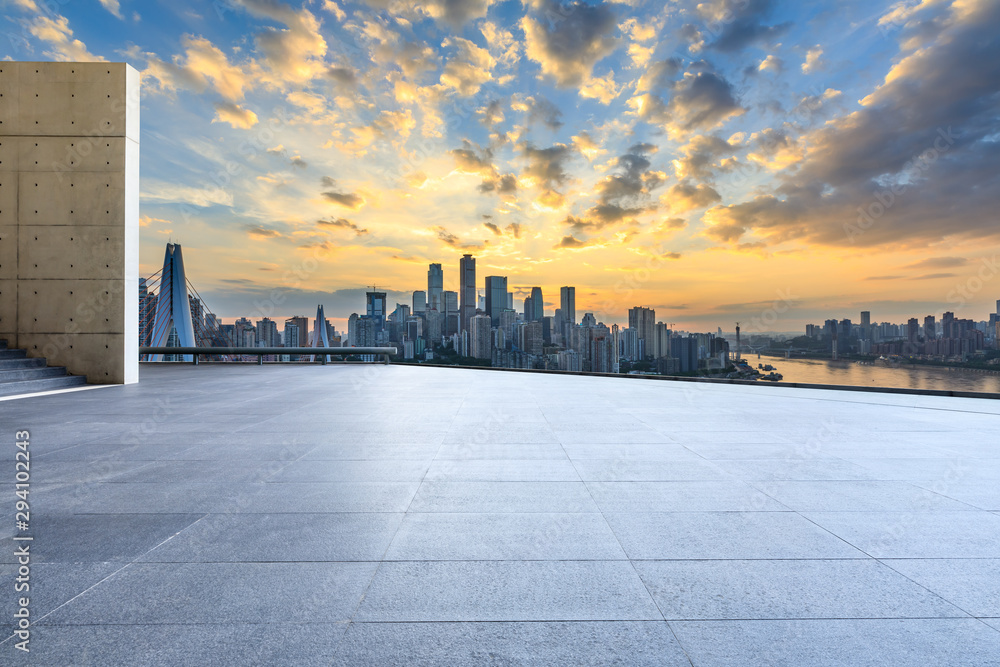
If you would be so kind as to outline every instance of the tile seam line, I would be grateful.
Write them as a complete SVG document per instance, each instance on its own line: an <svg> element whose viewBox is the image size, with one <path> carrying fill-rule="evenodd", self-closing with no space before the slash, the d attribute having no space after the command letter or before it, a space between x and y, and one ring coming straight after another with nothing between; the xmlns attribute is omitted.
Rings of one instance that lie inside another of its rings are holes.
<svg viewBox="0 0 1000 667"><path fill-rule="evenodd" d="M348 621L348 631L355 618L359 612L377 575L385 561L385 557L399 533L413 503L433 464L444 445L444 442L439 443L435 454L430 460L407 505L403 512L395 531L387 543L385 548L364 590ZM458 408L460 410L467 400L464 396ZM391 461L396 459L388 459Z"/></svg>
<svg viewBox="0 0 1000 667"><path fill-rule="evenodd" d="M648 598L652 603L671 634L677 646L682 652L691 667L694 667L694 663L687 649L681 642L676 633L667 620L662 610L636 568L635 563L629 558L628 554L607 518L603 510L594 497L589 484L583 480L583 476L577 467L576 462L569 455L562 440L558 440L563 453L570 462L587 491L590 498L604 521L607 528L613 536L621 551L639 582L643 586ZM547 416L543 413L549 428L553 427ZM645 424L644 420L640 419L641 423Z"/></svg>
<svg viewBox="0 0 1000 667"><path fill-rule="evenodd" d="M135 558L116 569L95 583L71 598L60 604L38 618L34 623L39 623L59 610L87 593L132 565L136 564L139 558L151 552L172 539L192 525L202 520L208 514L204 514L187 526L171 535ZM13 634L0 642L1 646L16 636Z"/></svg>

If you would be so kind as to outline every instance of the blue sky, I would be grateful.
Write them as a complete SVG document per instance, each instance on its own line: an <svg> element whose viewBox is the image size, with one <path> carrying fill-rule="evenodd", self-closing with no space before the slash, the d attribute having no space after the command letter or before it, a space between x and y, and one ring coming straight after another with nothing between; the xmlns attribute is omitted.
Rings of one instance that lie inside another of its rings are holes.
<svg viewBox="0 0 1000 667"><path fill-rule="evenodd" d="M872 319L897 321L957 308L954 298L996 253L1000 58L998 3L984 0L796 3L761 0L566 2L555 0L366 0L362 2L242 0L203 3L114 0L7 0L3 57L18 60L125 60L143 73L142 140L142 263L145 274L156 271L167 238L183 244L190 277L215 311L228 318L252 313L255 304L277 289L283 296L278 316L312 311L320 301L336 319L363 308L362 287L376 282L400 301L424 286L427 262L444 263L446 287L455 288L460 254L475 253L481 275L507 274L519 297L541 284L551 313L559 285L576 284L580 313L592 310L606 322L622 322L629 306L653 305L661 319L708 330L762 313L779 300L790 305L774 328L783 331L878 304ZM965 316L983 320L1000 290L988 280L960 305Z"/></svg>

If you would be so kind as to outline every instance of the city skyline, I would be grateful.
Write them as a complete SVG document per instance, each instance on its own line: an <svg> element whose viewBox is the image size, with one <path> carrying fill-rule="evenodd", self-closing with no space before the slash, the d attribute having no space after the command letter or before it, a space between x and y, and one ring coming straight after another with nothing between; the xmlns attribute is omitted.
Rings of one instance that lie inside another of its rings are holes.
<svg viewBox="0 0 1000 667"><path fill-rule="evenodd" d="M947 311L990 312L1000 239L994 211L998 182L995 115L1000 7L987 1L899 3L834 2L799 4L765 1L560 3L555 0L285 3L261 0L153 5L120 0L58 4L16 0L7 3L7 40L0 56L16 60L126 60L143 72L141 274L157 270L165 239L187 247L189 272L220 317L239 318L276 290L286 293L289 317L324 302L331 314L351 313L364 284L377 283L391 294L408 292L432 262L445 266L445 289L459 291L457 265L463 253L476 254L478 275L509 276L516 299L541 285L553 309L554 288L576 285L578 312L608 311L622 324L628 307L641 303L694 331L753 317L786 299L778 330L795 331L834 312L845 315L869 308L888 320Z"/></svg>

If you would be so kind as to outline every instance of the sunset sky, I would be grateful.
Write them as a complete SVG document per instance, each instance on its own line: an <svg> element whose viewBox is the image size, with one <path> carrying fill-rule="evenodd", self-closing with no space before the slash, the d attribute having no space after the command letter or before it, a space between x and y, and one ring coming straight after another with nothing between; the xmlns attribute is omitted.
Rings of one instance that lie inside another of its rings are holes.
<svg viewBox="0 0 1000 667"><path fill-rule="evenodd" d="M446 289L457 289L459 257L469 251L476 256L480 290L486 275L507 275L518 300L539 284L552 315L561 285L576 285L578 315L592 310L605 323L625 322L631 305L653 306L659 319L689 330L726 330L766 313L772 331L789 331L871 309L873 321L894 321L952 310L960 317L986 319L1000 296L1000 8L998 0L783 2L764 0L561 2L557 0L391 0L284 2L273 0L50 0L8 0L4 5L2 57L17 60L125 60L143 74L141 156L142 274L158 271L167 239L183 245L188 276L213 310L223 317L312 315L320 302L340 328L350 312L363 312L366 284L389 290L390 308L426 286L427 263L443 263Z"/></svg>

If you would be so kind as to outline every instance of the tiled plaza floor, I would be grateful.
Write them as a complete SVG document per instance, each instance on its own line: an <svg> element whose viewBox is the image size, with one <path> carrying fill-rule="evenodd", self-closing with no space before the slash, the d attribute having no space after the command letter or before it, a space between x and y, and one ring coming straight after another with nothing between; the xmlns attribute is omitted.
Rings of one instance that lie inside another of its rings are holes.
<svg viewBox="0 0 1000 667"><path fill-rule="evenodd" d="M3 515L0 573L4 636L0 664L77 665L909 665L1000 666L1000 401L396 366L143 366L138 385L0 402ZM14 649L14 433L31 433L31 654Z"/></svg>

